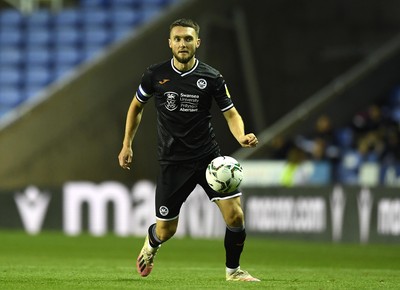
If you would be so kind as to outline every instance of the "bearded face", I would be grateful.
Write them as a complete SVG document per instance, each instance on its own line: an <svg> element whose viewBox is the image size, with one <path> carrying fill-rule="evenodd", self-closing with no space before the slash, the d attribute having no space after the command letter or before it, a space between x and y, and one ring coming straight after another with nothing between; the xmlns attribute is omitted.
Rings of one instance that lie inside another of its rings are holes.
<svg viewBox="0 0 400 290"><path fill-rule="evenodd" d="M175 52L176 51L172 51L174 58L178 60L180 63L185 64L189 62L194 56L196 51L196 49L194 49L194 50L190 52L191 51L184 51L186 50Z"/></svg>
<svg viewBox="0 0 400 290"><path fill-rule="evenodd" d="M197 35L196 31L192 28L188 27L177 26L172 29L170 34L169 45L172 51L173 56L178 62L182 64L186 64L194 58L196 51L200 44L200 40Z"/></svg>

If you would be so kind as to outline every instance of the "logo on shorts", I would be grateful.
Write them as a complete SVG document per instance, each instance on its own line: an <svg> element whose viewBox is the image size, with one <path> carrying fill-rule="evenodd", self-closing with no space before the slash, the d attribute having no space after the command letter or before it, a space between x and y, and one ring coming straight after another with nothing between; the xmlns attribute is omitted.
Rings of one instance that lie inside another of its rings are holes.
<svg viewBox="0 0 400 290"><path fill-rule="evenodd" d="M201 89L203 89L207 87L207 81L204 79L198 79L197 84L197 86Z"/></svg>
<svg viewBox="0 0 400 290"><path fill-rule="evenodd" d="M164 216L168 215L169 211L169 209L165 206L161 206L159 209L160 214L163 216Z"/></svg>
<svg viewBox="0 0 400 290"><path fill-rule="evenodd" d="M178 106L178 94L174 92L167 92L164 94L166 97L165 108L170 111L174 111Z"/></svg>

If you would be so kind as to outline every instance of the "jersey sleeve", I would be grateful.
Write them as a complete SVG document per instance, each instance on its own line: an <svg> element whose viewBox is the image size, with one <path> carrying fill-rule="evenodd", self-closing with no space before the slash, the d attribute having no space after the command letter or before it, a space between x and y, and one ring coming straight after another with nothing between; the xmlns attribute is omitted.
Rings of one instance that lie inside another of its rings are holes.
<svg viewBox="0 0 400 290"><path fill-rule="evenodd" d="M224 112L234 107L234 105L232 101L225 81L221 74L219 75L216 80L216 87L215 100L221 111Z"/></svg>
<svg viewBox="0 0 400 290"><path fill-rule="evenodd" d="M142 76L141 82L138 89L136 93L136 97L139 102L143 103L147 103L150 99L154 91L153 89L152 82L152 71L149 67L144 73Z"/></svg>

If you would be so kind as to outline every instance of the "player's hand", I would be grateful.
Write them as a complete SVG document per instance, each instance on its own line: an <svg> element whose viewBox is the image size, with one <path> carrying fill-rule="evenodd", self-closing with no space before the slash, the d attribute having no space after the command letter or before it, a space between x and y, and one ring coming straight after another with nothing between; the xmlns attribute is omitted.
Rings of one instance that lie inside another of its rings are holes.
<svg viewBox="0 0 400 290"><path fill-rule="evenodd" d="M239 142L241 146L245 148L256 147L259 141L258 140L254 133L249 133L239 138Z"/></svg>
<svg viewBox="0 0 400 290"><path fill-rule="evenodd" d="M119 164L123 169L127 169L130 170L130 166L132 162L133 158L133 152L131 148L127 147L124 146L118 156Z"/></svg>

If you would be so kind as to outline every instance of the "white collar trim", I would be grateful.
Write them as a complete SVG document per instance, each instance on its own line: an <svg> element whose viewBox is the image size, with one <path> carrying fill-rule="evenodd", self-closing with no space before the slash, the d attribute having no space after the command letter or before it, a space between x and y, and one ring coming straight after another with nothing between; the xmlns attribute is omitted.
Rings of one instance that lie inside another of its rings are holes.
<svg viewBox="0 0 400 290"><path fill-rule="evenodd" d="M197 67L199 63L198 59L195 59L195 64L191 70L184 72L182 72L175 68L173 62L173 57L171 60L171 66L173 70L177 73L181 75L181 77L185 76L193 72Z"/></svg>

